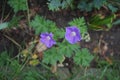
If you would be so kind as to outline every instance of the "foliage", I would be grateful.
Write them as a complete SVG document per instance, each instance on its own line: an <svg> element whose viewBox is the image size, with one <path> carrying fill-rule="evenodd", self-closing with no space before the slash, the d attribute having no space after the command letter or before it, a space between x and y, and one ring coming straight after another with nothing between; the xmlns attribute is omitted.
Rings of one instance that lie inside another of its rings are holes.
<svg viewBox="0 0 120 80"><path fill-rule="evenodd" d="M120 19L118 19L114 21L113 24L114 25L119 25L120 23Z"/></svg>
<svg viewBox="0 0 120 80"><path fill-rule="evenodd" d="M57 61L61 61L63 57L60 53L59 55L57 48L53 47L52 48L44 52L43 61L44 63L49 64L56 65Z"/></svg>
<svg viewBox="0 0 120 80"><path fill-rule="evenodd" d="M69 25L73 26L77 26L80 30L81 34L85 34L83 33L87 32L87 28L86 23L84 19L84 17L80 17L82 18L74 18L70 23L69 21Z"/></svg>
<svg viewBox="0 0 120 80"><path fill-rule="evenodd" d="M39 79L46 80L45 76L44 78L43 76L39 70L32 67L28 67L24 72L21 78L21 80L38 80Z"/></svg>
<svg viewBox="0 0 120 80"><path fill-rule="evenodd" d="M71 45L71 44L65 41L66 40L59 41L59 39L63 39L64 37L65 32L64 29L60 29L56 27L55 23L49 20L47 20L44 18L37 15L36 15L34 19L33 21L32 19L31 25L33 28L34 30L35 28L35 32L37 35L43 32L53 32L55 37L55 40L57 40L57 44L55 44L59 47L54 47L49 49L44 52L43 61L43 63L55 65L58 61L60 62L63 58L63 56L68 57L72 57L72 56L75 52L75 51L79 49L79 46L76 44ZM82 35L85 35L83 34L87 33L87 27L86 27L84 18L83 17L81 18L77 18L70 22L68 23L72 26L77 26L80 30Z"/></svg>
<svg viewBox="0 0 120 80"><path fill-rule="evenodd" d="M85 0L84 2L83 0L78 4L78 8L83 11L88 11L86 12L91 11L93 10L91 9L95 9L94 8L96 9L100 9L104 4L105 6L105 4L107 0L92 0L90 3L89 0Z"/></svg>
<svg viewBox="0 0 120 80"><path fill-rule="evenodd" d="M56 11L60 10L61 9L65 9L69 7L73 8L73 0L48 0L49 2L48 1L48 6L49 10Z"/></svg>
<svg viewBox="0 0 120 80"><path fill-rule="evenodd" d="M28 1L24 0L8 0L8 4L12 7L15 13L21 10L24 10L22 11L27 10L27 7L26 2Z"/></svg>
<svg viewBox="0 0 120 80"><path fill-rule="evenodd" d="M59 44L58 53L64 55L62 56L70 57L68 58L72 57L73 53L80 48L80 46L76 44L74 44L72 45L65 41L63 42L61 43L63 44L59 43L58 46Z"/></svg>
<svg viewBox="0 0 120 80"><path fill-rule="evenodd" d="M54 38L55 36L55 40L56 40L64 38L65 30L62 28L57 28L55 32L52 32L55 34Z"/></svg>
<svg viewBox="0 0 120 80"><path fill-rule="evenodd" d="M22 17L22 16L17 17L16 16L12 17L12 18L9 22L8 26L10 27L8 28L17 27L19 22Z"/></svg>
<svg viewBox="0 0 120 80"><path fill-rule="evenodd" d="M20 57L19 53L17 57L13 58L10 57L7 52L4 52L0 53L0 79L3 80L13 80L17 79L22 80L39 80L37 79L45 80L49 80L42 74L42 70L34 69L38 67L35 66L37 66L41 68L42 65L39 65L45 63L44 65L48 64L52 65L52 66L57 64L59 62L63 62L64 58L69 57L67 58L72 58L75 64L77 65L81 65L84 67L89 66L94 57L93 56L89 51L88 49L84 48L80 48L80 47L79 43L73 44L68 43L64 38L65 36L65 29L63 28L59 28L57 27L55 22L52 21L38 15L37 14L31 22L30 21L30 25L35 31L35 35L34 36L38 35L44 32L48 32L48 33L52 32L54 35L55 40L56 42L55 46L44 51L40 52L37 52L36 49L36 45L38 41L35 37L35 41L37 41L34 45L28 47L28 45L27 43L25 44L28 48L29 50L24 49L22 53L23 55L24 56ZM79 10L88 12L94 10L92 9L96 9L98 10L105 6L110 9L113 13L117 11L118 9L112 3L107 0L81 0L76 2L79 2L75 5L74 4L76 0L48 0L48 6L49 10L56 11L57 11L61 9L76 8L74 7L81 9ZM71 21L68 24L71 26L75 26L79 28L82 37L82 41L83 40L89 41L90 39L89 33L88 32L88 28L89 28L95 30L106 30L106 28L109 29L113 26L111 25L119 24L120 22L119 20L115 22L112 24L113 21L116 16L113 14L114 15L106 16L104 17L100 15L96 15L91 18L88 23L86 24L84 17L79 18L75 18ZM28 1L26 0L8 0L8 4L12 7L15 13L16 13L21 10L27 10L28 16L29 19ZM22 16L18 17L13 17L11 21L9 22L5 22L0 24L0 30L7 28L11 28L17 25ZM42 58L40 57L42 60L42 62L40 62L39 58L39 53L44 53ZM38 55L34 56L32 53L36 54L38 53ZM102 74L102 75L105 74L105 73L106 68ZM35 67L33 67L29 66L31 65ZM87 24L88 24L88 26L87 28ZM29 52L30 50L30 54Z"/></svg>
<svg viewBox="0 0 120 80"><path fill-rule="evenodd" d="M117 11L119 9L116 7L120 6L117 4L120 3L119 0L114 1L110 0L111 1L107 0L90 0L92 1L86 0L77 1L75 0L48 0L48 6L49 10L55 11L59 11L61 9L67 9L69 7L73 9L73 7L74 9L76 5L77 7L76 8L80 9L82 11L86 11L87 12L91 11L95 9L99 10L101 8L105 6L110 10L112 11L110 12L114 12L113 13ZM79 2L77 4L73 4L76 2Z"/></svg>
<svg viewBox="0 0 120 80"><path fill-rule="evenodd" d="M94 8L99 9L105 4L107 0L93 0L93 4Z"/></svg>
<svg viewBox="0 0 120 80"><path fill-rule="evenodd" d="M118 11L118 8L114 7L113 5L109 3L107 6L108 6L108 7L113 13Z"/></svg>
<svg viewBox="0 0 120 80"><path fill-rule="evenodd" d="M109 16L105 17L103 17L103 16L98 14L98 15L93 16L90 20L88 25L90 29L97 30L109 30L112 26L113 20L115 19L116 15L113 14Z"/></svg>
<svg viewBox="0 0 120 80"><path fill-rule="evenodd" d="M84 1L82 1L78 4L77 8L81 10L82 11L87 11L87 12L92 10L92 3L88 3Z"/></svg>
<svg viewBox="0 0 120 80"><path fill-rule="evenodd" d="M89 33L87 31L87 27L84 17L80 17L82 18L74 18L71 22L70 20L69 25L73 26L77 26L80 30L81 36L82 34L82 39L86 41L89 41L90 39Z"/></svg>
<svg viewBox="0 0 120 80"><path fill-rule="evenodd" d="M90 0L92 1L87 0L83 0L81 1L80 1L77 7L79 9L82 11L90 12L91 11L95 9L99 10L101 8L105 6L112 12L114 13L115 12L119 9L118 8L112 4L113 3L108 0ZM117 2L118 2L118 1L117 0Z"/></svg>
<svg viewBox="0 0 120 80"><path fill-rule="evenodd" d="M60 0L49 0L50 2L48 4L49 10L56 11L60 9L58 8L62 5L61 4Z"/></svg>
<svg viewBox="0 0 120 80"><path fill-rule="evenodd" d="M28 65L24 64L28 61L26 60L20 63L19 59L20 60L21 59L11 58L10 59L10 55L5 51L1 53L0 54L0 80L15 80L13 79L22 80L39 80L37 79L43 80L47 80L52 76L54 75L50 74L48 70L43 66L40 67L40 68L29 66L31 65ZM41 69L43 70L40 70ZM48 75L50 76L47 76Z"/></svg>
<svg viewBox="0 0 120 80"><path fill-rule="evenodd" d="M52 21L44 19L46 18L41 17L38 15L36 15L34 19L34 20L31 21L31 27L35 30L35 34L38 35L43 32L55 32L56 30L56 24Z"/></svg>
<svg viewBox="0 0 120 80"><path fill-rule="evenodd" d="M75 51L77 52L76 53L74 57L74 61L77 65L88 66L89 66L91 61L93 58L93 57L88 50L89 49L84 48L80 50Z"/></svg>
<svg viewBox="0 0 120 80"><path fill-rule="evenodd" d="M19 74L20 73L20 69L21 65L19 64L17 60L11 60L7 52L6 51L1 53L0 54L0 66L1 64L0 68L0 72L1 70L0 75L0 79L4 80L8 80L13 78L13 76L15 76Z"/></svg>
<svg viewBox="0 0 120 80"><path fill-rule="evenodd" d="M0 26L0 30L4 29L8 27L8 22L3 22L5 23L1 23Z"/></svg>
<svg viewBox="0 0 120 80"><path fill-rule="evenodd" d="M13 17L12 20L8 21L10 22L5 22L0 24L0 30L5 29L9 29L13 27L17 27L18 25L18 23L21 18L22 17Z"/></svg>

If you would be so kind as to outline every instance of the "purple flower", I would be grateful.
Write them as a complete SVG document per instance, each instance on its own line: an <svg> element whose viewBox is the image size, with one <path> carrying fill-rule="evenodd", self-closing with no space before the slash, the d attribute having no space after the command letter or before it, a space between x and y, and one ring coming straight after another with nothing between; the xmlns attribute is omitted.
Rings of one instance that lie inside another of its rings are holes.
<svg viewBox="0 0 120 80"><path fill-rule="evenodd" d="M75 26L70 26L72 27L67 27L66 30L65 38L69 43L74 44L79 41L81 40L80 30Z"/></svg>
<svg viewBox="0 0 120 80"><path fill-rule="evenodd" d="M39 36L41 37L40 40L43 44L44 44L49 48L53 46L55 43L56 45L56 43L53 38L53 34L52 33L48 34L50 33L43 33Z"/></svg>

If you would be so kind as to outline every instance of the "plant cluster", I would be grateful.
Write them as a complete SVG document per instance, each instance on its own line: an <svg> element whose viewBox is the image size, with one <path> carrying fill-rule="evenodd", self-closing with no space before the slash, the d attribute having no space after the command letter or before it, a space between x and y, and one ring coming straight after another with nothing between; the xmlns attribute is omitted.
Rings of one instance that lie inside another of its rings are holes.
<svg viewBox="0 0 120 80"><path fill-rule="evenodd" d="M73 55L75 55L75 54L81 54L82 55L82 53L86 53L83 55L83 59L85 59L86 62L86 65L83 66L88 66L92 59L93 59L93 56L89 54L89 51L86 51L87 49L83 49L83 51L81 52L81 50L78 44L76 44L78 41L85 40L84 36L85 37L84 34L86 34L87 33L87 28L85 24L85 21L84 18L78 18L78 19L75 19L73 21L69 22L70 25L70 27L66 27L66 31L64 29L62 29L62 32L61 29L57 28L54 22L51 21L50 20L46 20L44 18L37 15L34 19L34 20L32 20L31 25L33 27L33 29L35 29L35 34L36 32L40 34L40 42L47 46L49 49L45 51L44 50L43 61L43 62L48 64L56 65L58 61L60 62L63 60L63 57L69 57L70 58L71 57L72 59ZM77 57L76 56L74 56L74 59L75 59L75 63L77 62L78 65L78 62L79 62L79 65L82 65L84 62L80 62L85 60L81 60L82 58L78 58L78 55L77 55ZM89 59L87 59L88 61L86 61L85 57L88 57ZM77 62L76 60L80 60L80 61ZM62 41L59 41L60 39L62 39ZM52 45L56 45L56 47ZM91 57L88 57L88 56L91 56ZM47 28L47 26L49 27ZM78 58L78 59L75 58ZM34 26L36 26L34 27ZM56 39L54 40L54 39ZM79 56L80 57L80 55ZM87 55L89 55L87 56ZM50 23L49 22L50 22ZM35 25L34 25L35 24ZM41 33L41 34L40 33ZM86 38L87 39L87 38ZM67 41L68 41L68 42ZM52 47L53 46L53 47Z"/></svg>
<svg viewBox="0 0 120 80"><path fill-rule="evenodd" d="M84 0L76 1L79 3L75 4L76 0L48 0L48 6L49 10L56 11L60 10L61 9L67 9L69 7L73 9L73 8L76 9L77 8L81 10L81 11L85 11L88 12L93 10L94 9L100 10L99 9L103 7L104 7L108 8L112 13L113 11L113 13L117 11L119 9L115 6L120 6L119 5L119 2L120 4L119 0L116 0L117 3L118 1L118 4L116 5L117 4L112 1L114 0Z"/></svg>
<svg viewBox="0 0 120 80"><path fill-rule="evenodd" d="M50 74L47 68L46 70L45 71L43 70L41 70L38 68L37 67L35 68L31 66L26 65L27 61L25 59L21 64L19 59L10 58L10 53L7 52L7 51L3 51L5 52L0 53L0 79L3 80L15 80L13 79L20 80L47 80L52 76L54 75L52 75L46 76L49 74ZM42 65L41 68L42 68L44 69ZM46 75L44 75L45 73ZM43 73L44 71L44 74Z"/></svg>

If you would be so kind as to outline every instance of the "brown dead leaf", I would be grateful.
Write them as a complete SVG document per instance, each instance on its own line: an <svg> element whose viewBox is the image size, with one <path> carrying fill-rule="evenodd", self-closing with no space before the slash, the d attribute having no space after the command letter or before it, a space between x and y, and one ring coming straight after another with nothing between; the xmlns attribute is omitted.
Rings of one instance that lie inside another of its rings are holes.
<svg viewBox="0 0 120 80"><path fill-rule="evenodd" d="M36 45L36 49L38 53L42 52L48 48L44 45L44 44L39 41L40 42Z"/></svg>
<svg viewBox="0 0 120 80"><path fill-rule="evenodd" d="M26 57L30 54L29 53L27 49L23 49L25 50L22 50L21 54L25 57Z"/></svg>
<svg viewBox="0 0 120 80"><path fill-rule="evenodd" d="M107 43L106 42L102 48L102 55L105 55L106 51L107 53L108 47Z"/></svg>
<svg viewBox="0 0 120 80"><path fill-rule="evenodd" d="M94 53L98 54L100 51L98 47L99 46L95 47L93 50L93 54Z"/></svg>
<svg viewBox="0 0 120 80"><path fill-rule="evenodd" d="M32 59L37 59L38 57L38 55L34 53L32 56Z"/></svg>
<svg viewBox="0 0 120 80"><path fill-rule="evenodd" d="M30 15L29 13L30 18L36 15L36 11L33 7L31 10L30 8Z"/></svg>
<svg viewBox="0 0 120 80"><path fill-rule="evenodd" d="M40 52L37 54L40 60L41 59L43 58L43 52Z"/></svg>
<svg viewBox="0 0 120 80"><path fill-rule="evenodd" d="M51 72L54 73L57 71L57 65L52 65L51 68Z"/></svg>
<svg viewBox="0 0 120 80"><path fill-rule="evenodd" d="M29 63L30 65L35 66L39 64L41 62L37 59L32 59L34 60L30 60Z"/></svg>
<svg viewBox="0 0 120 80"><path fill-rule="evenodd" d="M110 64L113 64L112 60L108 57L105 57L106 61Z"/></svg>

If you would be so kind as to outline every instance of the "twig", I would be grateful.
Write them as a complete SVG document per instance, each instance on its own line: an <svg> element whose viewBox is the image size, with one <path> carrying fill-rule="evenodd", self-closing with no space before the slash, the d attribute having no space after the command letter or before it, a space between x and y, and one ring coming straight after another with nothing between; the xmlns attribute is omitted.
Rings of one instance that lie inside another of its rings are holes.
<svg viewBox="0 0 120 80"><path fill-rule="evenodd" d="M3 34L5 37L11 41L16 45L21 48L22 48L20 44L18 44L15 40L8 36L4 34Z"/></svg>

